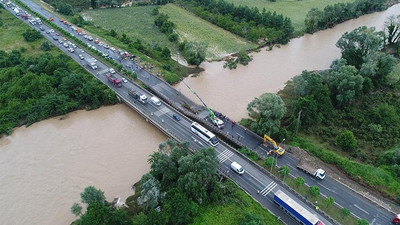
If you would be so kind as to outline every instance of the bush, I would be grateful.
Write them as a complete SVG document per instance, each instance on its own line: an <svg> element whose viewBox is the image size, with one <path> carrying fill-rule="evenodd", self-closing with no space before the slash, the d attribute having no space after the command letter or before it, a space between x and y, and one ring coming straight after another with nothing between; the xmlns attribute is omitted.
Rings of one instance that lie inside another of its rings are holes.
<svg viewBox="0 0 400 225"><path fill-rule="evenodd" d="M312 185L309 189L310 194L315 197L319 196L320 194L320 190L318 186L314 185L313 187Z"/></svg>
<svg viewBox="0 0 400 225"><path fill-rule="evenodd" d="M28 42L32 42L41 38L42 38L42 36L40 32L34 29L28 29L27 31L22 34L26 41Z"/></svg>
<svg viewBox="0 0 400 225"><path fill-rule="evenodd" d="M40 49L44 51L48 51L51 50L52 46L49 41L46 40L42 42L40 48Z"/></svg>
<svg viewBox="0 0 400 225"><path fill-rule="evenodd" d="M304 178L300 177L297 177L295 181L297 187L299 187L304 186L305 182Z"/></svg>
<svg viewBox="0 0 400 225"><path fill-rule="evenodd" d="M174 33L172 33L168 36L168 40L171 42L177 42L178 40L178 36L179 38L178 34Z"/></svg>
<svg viewBox="0 0 400 225"><path fill-rule="evenodd" d="M268 157L264 160L264 164L268 167L275 167L276 163L276 159L272 157Z"/></svg>
<svg viewBox="0 0 400 225"><path fill-rule="evenodd" d="M336 140L336 144L344 150L347 151L352 151L356 149L357 147L357 141L354 135L351 131L345 131L343 132L337 136Z"/></svg>
<svg viewBox="0 0 400 225"><path fill-rule="evenodd" d="M238 150L239 152L243 154L247 157L251 159L251 160L257 162L255 161L259 160L259 157L257 153L248 149L246 146L244 146L239 149Z"/></svg>

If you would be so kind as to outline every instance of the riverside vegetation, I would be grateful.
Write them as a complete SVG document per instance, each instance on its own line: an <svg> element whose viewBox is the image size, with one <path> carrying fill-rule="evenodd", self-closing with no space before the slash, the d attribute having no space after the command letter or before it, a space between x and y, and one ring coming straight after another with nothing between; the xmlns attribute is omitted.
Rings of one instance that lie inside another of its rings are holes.
<svg viewBox="0 0 400 225"><path fill-rule="evenodd" d="M215 150L211 148L201 149L191 154L189 150L189 143L186 142L179 144L169 138L165 143L160 143L158 151L150 155L151 171L143 176L141 180L136 185L135 195L128 198L126 202L126 207L116 209L109 203L105 201L104 192L93 187L87 187L81 194L81 200L87 207L86 212L82 212L82 206L76 202L71 208L71 212L79 218L72 223L77 225L92 224L100 224L112 225L117 224L125 225L179 224L238 224L281 225L277 218L271 214L243 192L232 182L219 176L217 172L218 162Z"/></svg>
<svg viewBox="0 0 400 225"><path fill-rule="evenodd" d="M36 31L31 29L24 23L4 9L0 9L0 18L3 23L0 27L0 40L5 40L0 42L0 49L6 49L10 52L0 51L0 134L10 134L13 128L24 124L29 125L37 121L64 114L79 109L93 109L104 105L118 103L113 92L87 72L77 63L56 48ZM11 49L7 45L11 39L13 44ZM15 46L21 46L18 50Z"/></svg>
<svg viewBox="0 0 400 225"><path fill-rule="evenodd" d="M398 145L400 138L399 114L400 110L400 75L398 71L398 60L394 57L399 55L400 17L389 17L386 23L386 32L377 32L374 28L360 27L350 32L346 32L338 41L336 45L341 49L342 55L340 59L334 61L328 70L311 72L305 71L293 79L278 96L273 94L265 94L251 102L248 107L250 119L245 119L240 122L260 135L265 133L272 134L278 141L287 138L292 140L291 144L303 148L324 161L335 165L356 181L378 191L383 195L391 199L400 201L400 170L399 149ZM394 56L383 52L383 46L386 51L394 52ZM301 136L296 136L299 129Z"/></svg>

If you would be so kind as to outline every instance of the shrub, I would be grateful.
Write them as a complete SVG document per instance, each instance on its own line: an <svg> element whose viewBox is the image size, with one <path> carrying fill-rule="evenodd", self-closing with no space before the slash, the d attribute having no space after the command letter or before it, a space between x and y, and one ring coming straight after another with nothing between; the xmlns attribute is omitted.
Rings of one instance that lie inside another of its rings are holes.
<svg viewBox="0 0 400 225"><path fill-rule="evenodd" d="M352 151L356 149L357 147L357 141L354 135L351 131L344 131L337 136L336 140L336 144L344 150L347 151Z"/></svg>
<svg viewBox="0 0 400 225"><path fill-rule="evenodd" d="M272 157L268 157L264 160L264 164L268 167L275 167L276 163L276 159L275 159Z"/></svg>
<svg viewBox="0 0 400 225"><path fill-rule="evenodd" d="M297 187L300 187L304 185L305 183L305 182L304 178L300 177L297 177L295 181Z"/></svg>
<svg viewBox="0 0 400 225"><path fill-rule="evenodd" d="M40 48L40 49L44 51L48 51L51 50L52 46L49 41L46 40L42 42Z"/></svg>
<svg viewBox="0 0 400 225"><path fill-rule="evenodd" d="M26 41L28 42L32 42L36 40L41 38L42 36L40 32L34 29L29 29L27 30L22 34Z"/></svg>
<svg viewBox="0 0 400 225"><path fill-rule="evenodd" d="M314 185L313 187L312 185L309 189L310 194L315 197L319 196L320 194L320 190L318 186Z"/></svg>

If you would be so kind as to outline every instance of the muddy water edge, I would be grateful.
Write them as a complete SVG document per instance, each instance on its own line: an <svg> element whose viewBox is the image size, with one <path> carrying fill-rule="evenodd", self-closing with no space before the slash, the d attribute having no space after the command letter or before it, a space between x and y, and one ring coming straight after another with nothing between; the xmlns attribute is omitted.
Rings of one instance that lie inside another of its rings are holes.
<svg viewBox="0 0 400 225"><path fill-rule="evenodd" d="M299 38L292 39L288 44L280 47L274 47L272 51L267 51L268 48L262 48L260 52L252 53L253 60L246 66L239 65L236 70L223 69L224 62L205 62L200 66L206 70L198 76L186 78L185 81L189 86L199 94L209 107L226 114L231 118L235 120L239 120L247 116L246 105L255 98L266 92L275 93L284 87L286 82L304 70L320 70L329 68L332 61L340 57L340 51L335 45L339 38L346 32L348 32L360 26L375 26L377 30L382 30L387 17L400 14L400 3L391 7L385 11L362 16L356 19L351 20L338 25L331 29L320 31L312 35L308 34ZM183 83L176 84L176 89L199 104L201 103L188 89Z"/></svg>
<svg viewBox="0 0 400 225"><path fill-rule="evenodd" d="M50 119L36 123L29 127L17 128L10 136L0 138L0 224L21 225L25 224L40 225L69 225L75 218L70 212L70 208L74 202L80 202L80 193L87 186L92 185L105 191L107 200L111 201L114 197L119 196L123 201L132 194L131 185L140 180L141 176L149 171L148 156L158 148L158 144L166 140L166 136L131 109L123 104L105 107L92 111L76 111L63 116Z"/></svg>

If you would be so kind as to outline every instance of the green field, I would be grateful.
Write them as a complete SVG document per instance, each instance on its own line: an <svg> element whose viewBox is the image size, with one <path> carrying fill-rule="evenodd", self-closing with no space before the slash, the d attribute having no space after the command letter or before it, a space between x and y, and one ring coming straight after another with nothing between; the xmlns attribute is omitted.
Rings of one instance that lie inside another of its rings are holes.
<svg viewBox="0 0 400 225"><path fill-rule="evenodd" d="M243 39L207 22L172 4L160 7L160 11L168 14L173 22L177 25L176 29L179 35L181 40L205 42L209 44L207 55L207 59L217 59L224 55L237 52L243 49L249 49L257 46L247 42ZM83 18L90 20L96 25L108 30L115 29L119 32L123 32L133 38L137 38L150 44L158 43L161 46L168 46L175 54L177 51L177 45L169 42L166 35L160 32L158 28L154 25L154 17L151 13L155 6L143 6L141 7L134 7L107 9L89 10L82 13Z"/></svg>
<svg viewBox="0 0 400 225"><path fill-rule="evenodd" d="M233 34L214 25L179 7L173 4L168 4L160 7L160 12L169 15L171 21L177 25L177 31L181 39L189 41L204 42L208 43L208 51L207 58L220 58L223 56L243 50L251 49L256 47L256 45L248 42L242 38Z"/></svg>
<svg viewBox="0 0 400 225"><path fill-rule="evenodd" d="M261 1L257 0L225 0L233 3L236 5L246 5L250 7L257 7L261 12L264 7L268 11L275 11L280 14L290 17L294 26L296 31L302 31L304 28L304 22L306 15L311 8L317 8L323 10L324 7L328 5L332 5L336 3L347 2L354 2L354 0L299 0L276 0L276 2L272 2L268 0Z"/></svg>
<svg viewBox="0 0 400 225"><path fill-rule="evenodd" d="M3 13L0 13L0 17L3 22L3 26L0 26L0 50L6 51L8 52L15 49L26 49L26 52L23 54L31 55L36 54L39 52L44 52L40 48L40 44L44 39L42 38L33 42L26 42L22 35L29 27L29 26L25 24L19 19L2 9ZM54 47L52 51L58 51Z"/></svg>

